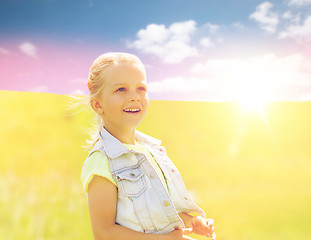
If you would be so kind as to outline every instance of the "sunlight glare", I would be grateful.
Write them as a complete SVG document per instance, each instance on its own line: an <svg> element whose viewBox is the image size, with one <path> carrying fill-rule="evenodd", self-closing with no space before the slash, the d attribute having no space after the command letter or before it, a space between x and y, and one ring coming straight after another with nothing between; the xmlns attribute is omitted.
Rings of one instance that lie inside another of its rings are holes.
<svg viewBox="0 0 311 240"><path fill-rule="evenodd" d="M247 99L242 102L242 110L243 112L248 111L255 111L262 112L263 110L264 105L266 101L265 101L261 99Z"/></svg>
<svg viewBox="0 0 311 240"><path fill-rule="evenodd" d="M244 84L244 86L239 89L238 94L238 100L241 104L243 113L244 112L248 112L250 111L254 112L263 113L263 108L268 99L269 98L267 88L262 84L258 84L258 82L255 86L255 84L251 85Z"/></svg>

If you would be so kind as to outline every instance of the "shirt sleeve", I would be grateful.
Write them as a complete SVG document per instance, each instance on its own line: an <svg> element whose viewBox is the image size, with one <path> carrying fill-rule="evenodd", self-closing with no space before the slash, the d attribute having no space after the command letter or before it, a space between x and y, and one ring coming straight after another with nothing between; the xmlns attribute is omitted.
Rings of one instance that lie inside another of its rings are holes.
<svg viewBox="0 0 311 240"><path fill-rule="evenodd" d="M103 153L99 151L96 151L92 154L86 159L82 168L81 175L81 182L82 182L85 193L88 193L88 186L95 174L96 175L106 178L116 186L117 186L116 182L114 180L110 171L109 163L107 158Z"/></svg>

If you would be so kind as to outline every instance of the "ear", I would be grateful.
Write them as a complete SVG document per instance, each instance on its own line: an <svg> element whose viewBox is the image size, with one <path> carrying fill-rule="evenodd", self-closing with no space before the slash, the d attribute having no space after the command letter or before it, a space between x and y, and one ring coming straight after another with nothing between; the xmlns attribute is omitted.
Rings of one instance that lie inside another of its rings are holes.
<svg viewBox="0 0 311 240"><path fill-rule="evenodd" d="M102 107L100 103L97 99L92 99L91 102L91 106L95 112L99 114L100 115L104 114L102 113L104 112Z"/></svg>

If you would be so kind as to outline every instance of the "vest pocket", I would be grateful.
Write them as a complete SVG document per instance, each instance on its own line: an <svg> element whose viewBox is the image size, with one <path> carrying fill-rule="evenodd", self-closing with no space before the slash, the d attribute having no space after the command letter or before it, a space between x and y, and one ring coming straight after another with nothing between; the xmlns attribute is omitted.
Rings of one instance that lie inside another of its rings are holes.
<svg viewBox="0 0 311 240"><path fill-rule="evenodd" d="M137 197L141 194L146 190L146 184L144 179L141 170L136 167L136 168L127 169L120 172L116 173L116 177L118 184L119 191L121 187L121 190L125 196L132 197Z"/></svg>

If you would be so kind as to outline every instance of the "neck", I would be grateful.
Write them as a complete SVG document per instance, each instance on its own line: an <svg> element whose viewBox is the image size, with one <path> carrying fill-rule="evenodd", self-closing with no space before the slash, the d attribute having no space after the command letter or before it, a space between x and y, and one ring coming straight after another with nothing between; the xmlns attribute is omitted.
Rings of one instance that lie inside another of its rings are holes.
<svg viewBox="0 0 311 240"><path fill-rule="evenodd" d="M105 128L110 134L116 138L122 143L135 145L135 129L113 129L105 127Z"/></svg>

